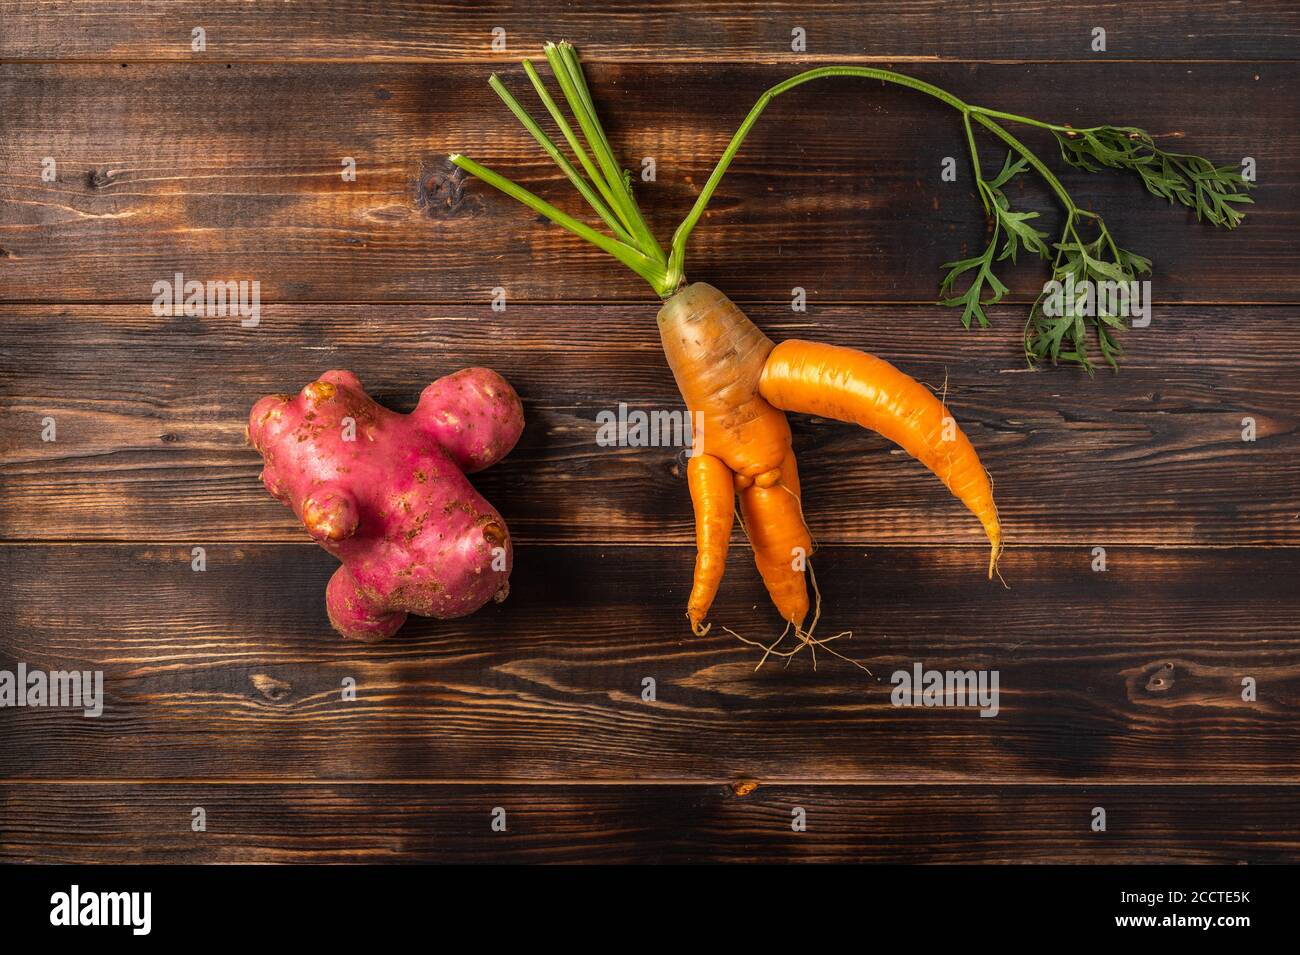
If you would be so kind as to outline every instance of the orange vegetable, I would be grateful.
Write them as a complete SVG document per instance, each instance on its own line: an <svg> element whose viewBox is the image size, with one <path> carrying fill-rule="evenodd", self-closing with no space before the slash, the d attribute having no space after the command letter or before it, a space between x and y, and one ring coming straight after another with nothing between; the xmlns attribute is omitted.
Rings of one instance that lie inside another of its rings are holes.
<svg viewBox="0 0 1300 955"><path fill-rule="evenodd" d="M791 433L784 415L760 396L758 387L765 361L774 344L725 295L708 284L696 283L682 289L665 302L657 316L663 349L679 389L695 421L702 421L704 450L722 460L734 473L757 480L766 472L779 467L791 447Z"/></svg>
<svg viewBox="0 0 1300 955"><path fill-rule="evenodd" d="M696 635L704 636L709 628L703 621L717 593L723 576L734 516L733 506L735 495L733 473L720 459L708 454L698 454L690 459L687 470L689 488L694 509L697 552L693 587L689 598L687 614Z"/></svg>
<svg viewBox="0 0 1300 955"><path fill-rule="evenodd" d="M702 434L695 436L704 454L693 458L687 472L696 513L696 578L686 612L697 635L708 631L703 622L720 583L727 545L719 542L718 510L731 508L731 481L724 483L720 467L732 474L757 567L783 620L800 631L810 610L803 570L814 547L802 513L797 469L785 410L860 424L894 441L932 470L981 520L992 545L990 576L1002 543L990 482L973 447L934 393L887 362L856 350L795 340L775 345L721 291L701 282L681 289L660 308L658 323L665 354L693 420L702 421Z"/></svg>
<svg viewBox="0 0 1300 955"><path fill-rule="evenodd" d="M988 573L992 576L1003 541L989 476L941 400L887 362L854 350L794 340L774 346L727 297L708 285L685 283L686 244L748 134L772 99L813 80L850 77L895 84L934 98L960 112L990 235L982 254L950 263L940 289L941 305L962 308L963 325L988 325L986 310L1009 290L992 269L1022 249L1052 261L1053 284L1134 279L1151 268L1149 260L1119 247L1101 217L1077 204L1051 170L1003 124L1021 124L1052 132L1066 163L1093 171L1106 167L1139 173L1151 193L1187 206L1216 225L1232 229L1243 219L1236 204L1252 202L1238 168L1159 148L1151 135L1135 127L1097 126L1077 129L971 104L924 80L869 65L824 65L785 79L763 93L738 128L665 248L652 233L632 190L633 174L618 160L600 121L577 53L568 42L543 47L552 73L573 118L571 123L530 61L522 67L577 165L495 75L488 82L582 197L605 228L594 228L471 158L452 153L451 162L617 259L647 282L665 303L658 314L661 338L682 395L704 427L708 459L688 469L697 515L696 579L687 613L698 634L720 581L727 548L721 512L731 507L720 467L729 470L760 571L782 616L805 644L824 645L800 629L809 607L801 569L812 544L802 514L785 409L859 423L893 440L928 467L981 520L992 547ZM1114 336L1121 317L1105 309L1090 317L1048 312L1045 287L1026 324L1025 354L1031 361L1066 359L1090 369L1088 329L1093 327L1103 356L1113 366L1121 350ZM1033 224L1039 213L1013 210L1006 184L1031 168L1045 180L1066 212L1057 243ZM1000 173L988 179L981 171L975 128L987 130L1010 149ZM1085 241L1078 227L1085 218L1096 237Z"/></svg>
<svg viewBox="0 0 1300 955"><path fill-rule="evenodd" d="M959 430L943 403L927 388L882 359L853 349L806 341L788 340L775 347L767 359L759 385L760 395L777 408L858 424L893 441L935 473L952 493L981 521L992 547L988 571L991 578L1001 549L1001 530L990 480L968 438Z"/></svg>
<svg viewBox="0 0 1300 955"><path fill-rule="evenodd" d="M754 552L755 562L771 598L784 621L802 630L809 608L804 571L814 546L803 519L794 454L791 450L781 465L779 482L763 488L756 483L740 494L742 517Z"/></svg>

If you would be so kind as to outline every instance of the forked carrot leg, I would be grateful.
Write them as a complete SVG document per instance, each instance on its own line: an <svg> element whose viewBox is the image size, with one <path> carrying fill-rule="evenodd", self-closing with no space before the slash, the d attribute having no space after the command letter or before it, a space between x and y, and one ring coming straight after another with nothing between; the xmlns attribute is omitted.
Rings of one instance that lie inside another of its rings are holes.
<svg viewBox="0 0 1300 955"><path fill-rule="evenodd" d="M738 494L746 532L751 542L756 564L768 591L783 620L798 629L802 628L810 608L803 570L814 546L802 515L797 472L793 450L786 454L781 467L775 475L762 475Z"/></svg>
<svg viewBox="0 0 1300 955"><path fill-rule="evenodd" d="M1002 544L1001 528L989 478L968 438L958 428L942 402L931 391L884 360L853 349L799 340L788 340L777 345L769 355L759 382L759 393L776 408L859 424L893 441L931 470L981 521L992 547L988 576L993 575Z"/></svg>
<svg viewBox="0 0 1300 955"><path fill-rule="evenodd" d="M735 494L733 473L720 459L708 454L698 454L690 458L687 469L688 483L694 509L697 553L693 586L688 603L687 615L696 636L706 636L710 627L703 622L717 593L723 576L734 517L734 500Z"/></svg>

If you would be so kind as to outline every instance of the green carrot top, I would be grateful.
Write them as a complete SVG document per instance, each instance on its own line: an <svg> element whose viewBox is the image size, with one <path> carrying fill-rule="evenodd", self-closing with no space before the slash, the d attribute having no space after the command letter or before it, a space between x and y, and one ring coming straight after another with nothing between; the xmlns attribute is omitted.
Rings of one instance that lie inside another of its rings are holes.
<svg viewBox="0 0 1300 955"><path fill-rule="evenodd" d="M545 56L574 122L570 123L528 59L522 65L540 100L579 165L573 163L494 74L489 84L573 185L608 231L602 232L564 212L504 176L459 153L449 157L453 163L618 259L666 298L684 284L686 242L750 130L772 99L802 84L825 77L852 76L895 84L935 97L960 113L979 197L992 222L992 237L982 254L943 265L949 271L940 286L940 303L961 309L962 324L988 326L987 307L1000 301L1009 289L994 275L995 262L1016 259L1021 248L1051 262L1053 280L1082 298L1089 281L1129 282L1150 271L1150 260L1118 246L1100 215L1081 208L1046 164L1002 125L1007 122L1050 130L1066 163L1095 173L1104 167L1136 172L1151 194L1193 209L1199 218L1231 230L1245 218L1237 204L1251 202L1248 183L1236 166L1219 167L1203 157L1165 151L1146 132L1135 127L1098 126L1078 129L972 105L936 86L902 73L862 66L826 66L799 73L765 91L734 134L689 212L674 231L667 253L651 232L632 193L632 175L617 159L597 115L576 49L565 42L544 45ZM1122 352L1114 333L1124 325L1114 300L1101 301L1092 310L1048 308L1046 288L1031 308L1025 332L1025 351L1030 362L1068 360L1091 370L1088 327L1094 329L1098 349L1112 367ZM1012 210L1004 188L1015 176L1030 169L1044 179L1066 213L1059 237L1049 246L1049 234L1036 228L1037 213ZM1001 170L990 178L982 171L973 129L978 124L1010 149Z"/></svg>

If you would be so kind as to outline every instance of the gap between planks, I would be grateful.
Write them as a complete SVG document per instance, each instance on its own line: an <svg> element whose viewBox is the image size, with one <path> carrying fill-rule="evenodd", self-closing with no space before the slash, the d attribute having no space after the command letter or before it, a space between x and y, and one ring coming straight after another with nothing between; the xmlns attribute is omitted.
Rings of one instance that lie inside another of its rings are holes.
<svg viewBox="0 0 1300 955"><path fill-rule="evenodd" d="M389 307L393 308L446 307L483 307L488 301L481 297L473 299L318 300L264 300L261 305L281 308L322 307ZM649 307L656 305L654 298L648 295L644 298L539 300L511 299L511 308L526 306L530 308ZM0 299L0 309L69 307L77 308L150 306L152 300L16 300ZM1266 301L1190 300L1168 301L1153 300L1150 306L1164 308L1206 308L1245 307L1265 309L1274 308L1300 307L1300 299L1293 301ZM819 299L809 304L816 307L940 307L937 300L867 299ZM759 308L788 307L791 299L750 299L742 297L731 297L737 305ZM999 303L1008 306L1030 305L1032 301L1006 298Z"/></svg>
<svg viewBox="0 0 1300 955"><path fill-rule="evenodd" d="M331 786L451 786L484 787L499 786L547 788L580 786L612 788L729 786L739 780L753 777L736 776L723 778L621 779L570 779L498 778L494 779L424 778L292 778L282 777L178 778L104 777L70 778L0 778L0 786ZM1003 780L998 778L975 780L946 781L842 779L834 777L783 777L769 781L757 780L759 788L851 787L856 788L986 788L990 787L1013 788L1047 787L1062 788L1260 788L1286 788L1300 785L1300 777L1274 777L1245 781L1221 781L1212 779L1162 780L1123 777L1098 780L1026 779Z"/></svg>
<svg viewBox="0 0 1300 955"><path fill-rule="evenodd" d="M141 538L137 539L107 538L23 538L10 540L0 539L0 548L15 547L192 546L194 539ZM1260 550L1298 550L1300 544L1250 543L1212 544L1127 541L1113 546L1128 549L1145 549L1165 551ZM823 541L819 545L824 548L840 548L982 550L987 552L988 542L923 542L885 541L872 543ZM525 541L527 547L612 548L694 548L695 544L688 541ZM238 539L220 541L210 546L227 547L318 547L314 540L287 541L280 539ZM1095 545L1096 541L1091 538L1086 541L1057 541L1020 545L1006 545L1004 551L1070 549Z"/></svg>
<svg viewBox="0 0 1300 955"><path fill-rule="evenodd" d="M806 56L793 60L778 55L756 56L741 53L726 57L670 57L613 55L592 57L590 62L638 66L675 65L710 65L725 69L740 66L789 66L795 69L846 63L978 65L1104 65L1119 63L1168 65L1257 64L1296 64L1300 58L1154 58L1082 57L1063 59L1039 58L973 58L909 55L896 56L852 54ZM492 56L471 55L432 57L385 56L321 57L298 56L289 58L261 57L243 57L198 59L194 57L121 58L108 56L51 58L0 57L0 65L182 65L222 68L235 65L372 65L376 64L421 65L520 64L524 58L537 58L540 48L532 53Z"/></svg>

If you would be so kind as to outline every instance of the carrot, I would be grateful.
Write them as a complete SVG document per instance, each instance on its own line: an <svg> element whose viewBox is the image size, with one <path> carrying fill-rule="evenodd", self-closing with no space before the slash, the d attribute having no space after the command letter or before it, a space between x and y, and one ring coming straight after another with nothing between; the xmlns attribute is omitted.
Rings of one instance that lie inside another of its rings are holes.
<svg viewBox="0 0 1300 955"><path fill-rule="evenodd" d="M945 485L981 521L991 545L989 576L993 575L1001 546L1001 529L990 480L967 436L959 430L944 405L930 390L882 359L853 349L800 340L787 340L776 346L766 360L758 391L773 407L857 424L892 440L939 477Z"/></svg>
<svg viewBox="0 0 1300 955"><path fill-rule="evenodd" d="M942 407L928 391L887 364L846 349L820 353L820 364L799 363L801 343L773 344L724 293L705 283L686 284L681 268L682 244L703 207L698 204L679 229L669 257L650 233L597 118L573 47L547 44L546 55L586 143L585 148L529 63L524 69L587 176L578 171L494 76L491 85L609 227L612 237L579 222L504 177L460 155L451 158L458 165L610 253L647 279L665 298L657 316L661 342L674 378L697 427L697 452L686 469L695 515L696 547L695 576L685 614L697 636L709 632L705 620L721 583L732 522L732 504L737 498L758 571L781 618L806 645L816 643L802 628L810 610L804 572L813 543L804 518L790 428L783 409L804 411L858 421L893 438L939 473L959 496L966 492L971 459L982 477L974 451L962 435L959 455L934 446L933 421L945 417ZM899 396L899 400L870 409L854 398L854 388L866 394ZM736 146L735 141L704 190L711 193ZM967 502L980 513L993 507L973 497Z"/></svg>
<svg viewBox="0 0 1300 955"><path fill-rule="evenodd" d="M1004 541L990 482L974 448L933 393L885 361L855 350L802 341L772 342L720 290L685 280L685 246L746 136L773 98L814 79L851 76L895 84L937 99L961 114L975 173L973 181L991 224L992 237L982 255L949 264L940 304L962 308L962 324L987 324L985 307L1000 300L1007 288L994 274L995 263L1015 258L1020 249L1051 259L1048 235L1033 226L1038 213L1013 211L1005 186L1030 168L1045 180L1066 212L1052 272L1056 281L1127 280L1149 269L1149 261L1118 246L1099 215L1076 204L1049 167L1002 125L1009 122L1037 127L1055 135L1064 160L1087 170L1105 166L1137 172L1152 193L1191 207L1217 225L1233 228L1243 215L1232 204L1251 202L1238 172L1198 157L1163 152L1145 132L1132 127L1070 128L969 104L929 82L870 66L825 66L797 74L766 91L738 128L665 250L651 232L632 192L632 177L618 161L603 130L575 49L565 43L545 45L546 58L573 117L571 123L527 59L523 69L576 160L576 166L494 75L489 84L588 203L607 231L583 223L498 173L458 153L449 157L454 164L608 253L644 279L664 301L658 315L661 342L681 394L704 433L695 437L703 451L687 468L696 519L696 574L686 613L696 634L708 632L704 620L720 585L736 496L760 574L783 619L804 645L825 645L801 630L809 609L803 567L813 545L802 512L798 477L785 410L859 423L897 443L929 468L980 520L991 544L990 576ZM1122 321L1111 313L1084 318L1047 309L1041 296L1030 311L1024 348L1030 361L1068 359L1089 368L1087 333L1092 327L1103 355L1112 365L1120 349L1113 336ZM1011 150L1000 173L988 178L981 172L974 128L990 132ZM1078 227L1085 220L1098 230L1095 239L1083 239Z"/></svg>
<svg viewBox="0 0 1300 955"><path fill-rule="evenodd" d="M735 494L733 473L720 459L709 454L701 453L690 458L687 469L688 483L695 513L697 552L693 587L688 602L687 615L695 635L706 636L710 625L703 624L719 588L723 576L734 516L733 506Z"/></svg>
<svg viewBox="0 0 1300 955"><path fill-rule="evenodd" d="M744 524L760 574L783 620L800 632L809 608L803 568L813 546L802 513L797 469L785 410L858 423L896 442L928 467L982 520L993 547L990 576L1001 546L1001 533L988 479L973 447L932 392L888 363L856 350L794 340L775 345L722 292L702 282L678 291L660 310L658 323L665 354L693 419L702 421L701 448L735 474ZM702 500L692 485L697 531L697 574L688 613L697 634L718 585L707 570L716 548L706 533L717 505Z"/></svg>
<svg viewBox="0 0 1300 955"><path fill-rule="evenodd" d="M800 628L809 610L802 563L812 548L802 515L790 428L784 414L759 395L759 383L773 344L726 295L709 285L698 282L679 291L659 311L658 324L665 354L693 420L701 422L698 440L706 456L714 458L735 475L746 532L753 547L756 565L783 620ZM692 485L697 531L697 572L688 613L695 633L702 635L700 624L717 589L708 575L701 581L701 562L711 549L700 529L710 521Z"/></svg>

